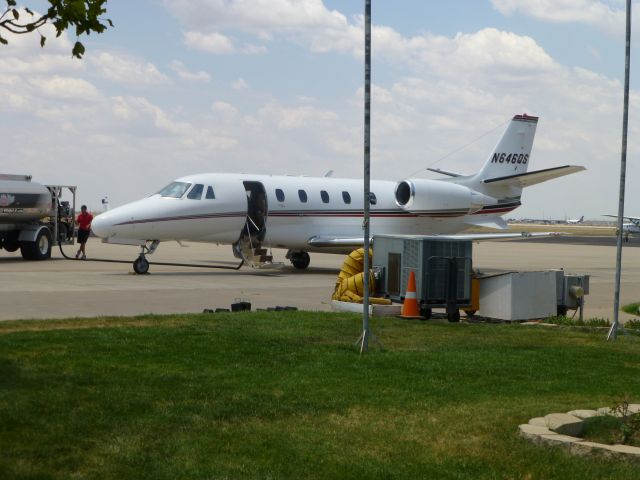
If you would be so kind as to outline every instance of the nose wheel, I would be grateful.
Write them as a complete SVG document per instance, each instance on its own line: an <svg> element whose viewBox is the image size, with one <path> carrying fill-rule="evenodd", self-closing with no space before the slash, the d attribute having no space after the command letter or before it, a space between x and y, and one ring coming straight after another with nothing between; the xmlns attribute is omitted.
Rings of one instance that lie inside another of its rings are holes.
<svg viewBox="0 0 640 480"><path fill-rule="evenodd" d="M147 274L149 271L150 262L146 259L146 256L154 253L160 243L157 239L146 244L141 246L141 250L139 255L137 259L133 263L133 269L136 274Z"/></svg>
<svg viewBox="0 0 640 480"><path fill-rule="evenodd" d="M133 263L133 269L136 274L147 274L149 270L149 263L147 259L143 256L142 255L136 259Z"/></svg>

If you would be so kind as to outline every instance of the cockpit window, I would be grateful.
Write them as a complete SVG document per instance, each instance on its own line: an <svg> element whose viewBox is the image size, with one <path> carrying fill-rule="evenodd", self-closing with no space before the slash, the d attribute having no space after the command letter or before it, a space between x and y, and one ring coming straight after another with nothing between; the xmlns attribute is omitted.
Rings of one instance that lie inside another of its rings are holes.
<svg viewBox="0 0 640 480"><path fill-rule="evenodd" d="M204 188L204 185L200 184L196 184L191 190L188 194L187 197L188 199L199 200L201 199Z"/></svg>
<svg viewBox="0 0 640 480"><path fill-rule="evenodd" d="M215 199L215 194L213 188L210 186L207 187L206 199Z"/></svg>
<svg viewBox="0 0 640 480"><path fill-rule="evenodd" d="M172 182L157 193L163 197L176 198L181 198L191 185L191 183L183 182Z"/></svg>

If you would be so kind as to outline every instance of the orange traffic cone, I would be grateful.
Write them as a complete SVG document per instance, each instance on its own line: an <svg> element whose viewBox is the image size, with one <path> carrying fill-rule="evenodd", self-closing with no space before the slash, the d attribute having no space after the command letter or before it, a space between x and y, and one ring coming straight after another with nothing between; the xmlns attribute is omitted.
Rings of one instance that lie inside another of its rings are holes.
<svg viewBox="0 0 640 480"><path fill-rule="evenodd" d="M415 276L414 272L410 271L407 288L401 313L401 318L421 318L417 298Z"/></svg>

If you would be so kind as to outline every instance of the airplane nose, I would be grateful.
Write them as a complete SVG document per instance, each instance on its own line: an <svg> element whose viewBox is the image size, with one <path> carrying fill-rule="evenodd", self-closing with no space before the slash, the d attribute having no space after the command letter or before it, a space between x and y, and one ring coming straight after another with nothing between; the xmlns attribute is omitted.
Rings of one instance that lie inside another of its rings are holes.
<svg viewBox="0 0 640 480"><path fill-rule="evenodd" d="M107 237L112 226L112 222L111 222L107 213L103 213L95 217L92 222L91 228L93 232L97 236L102 238Z"/></svg>

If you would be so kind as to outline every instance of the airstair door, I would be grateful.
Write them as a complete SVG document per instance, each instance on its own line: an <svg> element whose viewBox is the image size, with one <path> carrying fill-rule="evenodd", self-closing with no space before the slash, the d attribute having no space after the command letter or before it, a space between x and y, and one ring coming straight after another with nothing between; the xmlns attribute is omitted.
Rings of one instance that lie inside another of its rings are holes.
<svg viewBox="0 0 640 480"><path fill-rule="evenodd" d="M244 185L247 197L247 218L245 227L245 231L254 241L261 242L266 237L266 227L268 211L268 206L266 192L264 186L261 182L251 181L244 181Z"/></svg>

